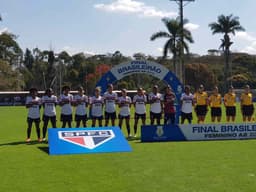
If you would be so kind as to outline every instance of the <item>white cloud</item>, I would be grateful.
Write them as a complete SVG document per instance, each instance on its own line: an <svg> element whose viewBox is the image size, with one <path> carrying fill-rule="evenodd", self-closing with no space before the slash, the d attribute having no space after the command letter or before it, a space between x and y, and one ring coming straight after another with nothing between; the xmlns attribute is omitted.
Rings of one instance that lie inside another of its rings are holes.
<svg viewBox="0 0 256 192"><path fill-rule="evenodd" d="M190 31L193 31L198 29L199 27L199 25L191 23L188 23L184 25L184 29L185 28Z"/></svg>
<svg viewBox="0 0 256 192"><path fill-rule="evenodd" d="M0 30L0 34L5 33L10 33L10 30L6 27L1 29Z"/></svg>
<svg viewBox="0 0 256 192"><path fill-rule="evenodd" d="M251 54L256 54L256 41L252 42L248 47L247 45L245 48L240 51L243 52Z"/></svg>
<svg viewBox="0 0 256 192"><path fill-rule="evenodd" d="M145 3L139 1L133 0L117 0L112 3L108 4L96 4L93 6L97 9L102 10L109 12L127 13L136 14L143 17L162 17L160 18L167 17L176 17L178 14L175 12L168 12L159 10L156 8L152 6L149 6L145 5Z"/></svg>
<svg viewBox="0 0 256 192"><path fill-rule="evenodd" d="M254 37L246 32L237 32L235 36L236 39L241 40L245 40L250 42L251 41L256 41L256 37Z"/></svg>
<svg viewBox="0 0 256 192"><path fill-rule="evenodd" d="M73 55L78 53L82 53L81 52L85 54L87 56L88 56L92 55L90 56L95 55L97 54L95 52L86 50L82 48L76 48L68 46L64 46L60 51L60 52L62 51L66 51L68 54Z"/></svg>
<svg viewBox="0 0 256 192"><path fill-rule="evenodd" d="M246 32L237 32L234 37L235 41L240 41L242 43L247 44L244 48L239 51L250 54L256 54L256 37Z"/></svg>
<svg viewBox="0 0 256 192"><path fill-rule="evenodd" d="M163 48L159 47L158 49L157 47L157 51L162 53L163 52Z"/></svg>

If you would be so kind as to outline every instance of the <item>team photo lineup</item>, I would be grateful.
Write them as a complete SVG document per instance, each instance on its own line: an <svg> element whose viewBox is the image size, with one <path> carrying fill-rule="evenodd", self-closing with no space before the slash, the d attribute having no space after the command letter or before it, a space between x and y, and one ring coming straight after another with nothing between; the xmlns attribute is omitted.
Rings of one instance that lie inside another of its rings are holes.
<svg viewBox="0 0 256 192"><path fill-rule="evenodd" d="M207 112L210 111L211 123L220 123L222 119L222 103L225 107L225 112L226 122L235 122L237 109L236 108L237 98L233 87L230 86L228 92L222 97L216 85L208 96L203 85L200 85L197 91L193 94L191 90L190 86L186 85L179 101L176 98L175 94L169 85L165 86L163 94L159 92L158 85L154 85L151 92L147 95L141 87L137 89L137 93L132 98L127 95L127 89L122 89L119 96L115 91L112 84L108 84L106 93L101 94L101 87L96 87L94 91L94 95L90 97L86 95L82 86L79 86L75 94L70 94L70 86L63 86L62 93L59 97L55 96L51 88L46 89L44 94L40 99L38 96L38 90L34 88L29 89L29 94L26 98L26 107L28 111L27 121L28 125L26 142L31 142L31 131L33 122L34 122L38 139L39 142L46 141L46 137L49 120L52 128L57 128L56 122L58 118L56 111L56 106L59 105L61 109L60 118L62 128L69 127L87 127L87 121L91 119L91 127L114 126L119 126L121 130L124 123L129 137L137 137L138 123L141 118L141 125L146 125L146 118L150 118L150 125L173 124L178 123L179 119L176 119L177 107L180 107L180 123L184 124L186 119L188 124L192 124L193 114L193 109L197 118L197 124L204 123ZM243 92L240 97L240 109L242 116L243 122L248 122L252 121L254 111L253 98L249 85L246 85ZM41 138L40 121L40 109L42 105L43 113L42 117L43 125ZM147 114L146 104L150 104L150 112ZM134 119L133 131L131 131L131 119ZM131 107L134 107L134 114L131 114ZM118 118L118 124L114 123ZM71 124L75 120L75 126ZM74 106L74 115L73 113Z"/></svg>

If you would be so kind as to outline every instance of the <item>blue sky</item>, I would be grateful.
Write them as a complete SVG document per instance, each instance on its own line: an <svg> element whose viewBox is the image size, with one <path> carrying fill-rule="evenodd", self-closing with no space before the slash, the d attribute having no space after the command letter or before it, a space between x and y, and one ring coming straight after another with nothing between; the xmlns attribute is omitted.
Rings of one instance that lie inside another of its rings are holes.
<svg viewBox="0 0 256 192"><path fill-rule="evenodd" d="M112 53L118 50L125 55L133 55L134 53L141 52L155 56L162 56L162 49L165 39L161 40L149 41L152 34L161 30L166 30L161 20L162 17L167 16L173 18L177 16L178 12L178 7L176 2L167 0L63 0L0 0L0 13L3 19L0 23L0 33L4 31L9 31L19 36L17 40L22 48L31 48L49 49L51 46L56 53L65 50L72 54L79 52L93 53L98 54ZM232 51L239 51L256 54L256 26L254 20L256 16L255 8L256 4L255 0L196 0L187 5L184 9L184 15L191 22L186 27L190 29L196 43L190 45L190 51L201 55L206 54L208 49L219 49L221 35L212 35L210 30L208 24L217 20L217 16L221 14L227 15L232 14L239 17L241 24L247 31L238 33L231 40L235 42L232 46Z"/></svg>

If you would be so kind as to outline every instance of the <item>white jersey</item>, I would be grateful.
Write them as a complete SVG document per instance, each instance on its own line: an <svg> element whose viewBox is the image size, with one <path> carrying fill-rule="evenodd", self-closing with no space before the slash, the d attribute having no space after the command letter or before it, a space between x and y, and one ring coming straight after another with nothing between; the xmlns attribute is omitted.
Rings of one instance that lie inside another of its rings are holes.
<svg viewBox="0 0 256 192"><path fill-rule="evenodd" d="M76 115L80 115L83 116L87 114L87 111L86 106L88 102L88 97L85 95L75 95L74 98L74 103L75 101L77 105L76 106Z"/></svg>
<svg viewBox="0 0 256 192"><path fill-rule="evenodd" d="M57 103L57 97L53 95L50 96L50 97L46 95L45 94L42 98L42 104L44 107L44 115L52 117L52 116L56 116L56 107L55 107Z"/></svg>
<svg viewBox="0 0 256 192"><path fill-rule="evenodd" d="M181 110L182 112L187 113L192 113L193 105L193 101L194 97L193 94L189 93L189 95L188 95L185 93L184 92L181 96L181 98L180 98L182 103Z"/></svg>
<svg viewBox="0 0 256 192"><path fill-rule="evenodd" d="M118 101L120 108L119 114L122 116L126 116L130 115L130 105L132 102L130 97L129 96L123 97L124 96L120 97L119 96Z"/></svg>
<svg viewBox="0 0 256 192"><path fill-rule="evenodd" d="M33 119L37 119L40 118L40 111L41 99L39 97L35 97L34 100L31 96L27 96L26 99L26 105L28 104L32 104L32 106L28 108L28 117Z"/></svg>
<svg viewBox="0 0 256 192"><path fill-rule="evenodd" d="M103 98L104 96L105 106L105 111L109 113L112 113L116 111L116 102L118 98L117 95L117 93L113 92L112 93L106 92L105 91Z"/></svg>
<svg viewBox="0 0 256 192"><path fill-rule="evenodd" d="M59 102L64 102L65 104L61 106L61 114L66 115L72 115L72 106L71 104L73 100L73 96L70 94L66 95L62 94L61 93Z"/></svg>
<svg viewBox="0 0 256 192"><path fill-rule="evenodd" d="M135 106L135 113L140 114L145 114L146 112L146 105L147 99L145 95L139 96L140 95L135 95L133 98L133 102Z"/></svg>
<svg viewBox="0 0 256 192"><path fill-rule="evenodd" d="M159 93L154 94L153 92L149 94L149 100L151 104L150 105L150 111L154 113L161 113L162 111L161 103L163 100L163 98L161 94Z"/></svg>
<svg viewBox="0 0 256 192"><path fill-rule="evenodd" d="M103 111L102 113L104 101L103 97L99 96L100 97L97 97L94 96L90 98L91 110L91 115L95 117L98 117L103 116Z"/></svg>

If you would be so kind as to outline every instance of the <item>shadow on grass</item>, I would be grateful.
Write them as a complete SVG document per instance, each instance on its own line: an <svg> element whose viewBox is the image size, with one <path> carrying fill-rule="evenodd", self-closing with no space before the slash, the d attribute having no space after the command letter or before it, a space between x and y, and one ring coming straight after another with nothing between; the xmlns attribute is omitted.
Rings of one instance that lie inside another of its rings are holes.
<svg viewBox="0 0 256 192"><path fill-rule="evenodd" d="M38 147L38 149L39 149L43 152L44 152L49 155L49 147Z"/></svg>
<svg viewBox="0 0 256 192"><path fill-rule="evenodd" d="M139 137L126 137L127 141L135 141L140 142L141 138Z"/></svg>
<svg viewBox="0 0 256 192"><path fill-rule="evenodd" d="M0 146L10 146L25 145L30 145L43 144L47 144L44 142L39 142L36 140L29 142L24 141L20 141L5 143L0 143Z"/></svg>

